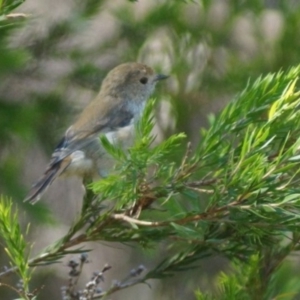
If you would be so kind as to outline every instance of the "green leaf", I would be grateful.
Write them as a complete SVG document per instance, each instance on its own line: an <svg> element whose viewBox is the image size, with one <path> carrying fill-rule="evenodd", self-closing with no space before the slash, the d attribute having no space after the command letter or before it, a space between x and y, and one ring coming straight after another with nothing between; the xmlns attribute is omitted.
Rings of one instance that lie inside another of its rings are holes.
<svg viewBox="0 0 300 300"><path fill-rule="evenodd" d="M13 212L13 206L11 200L2 196L0 200L0 234L4 241L5 245L4 249L11 261L12 266L15 266L19 275L23 281L25 291L28 291L28 284L31 277L31 273L29 269L29 265L28 258L30 248L25 240L18 222L18 211Z"/></svg>

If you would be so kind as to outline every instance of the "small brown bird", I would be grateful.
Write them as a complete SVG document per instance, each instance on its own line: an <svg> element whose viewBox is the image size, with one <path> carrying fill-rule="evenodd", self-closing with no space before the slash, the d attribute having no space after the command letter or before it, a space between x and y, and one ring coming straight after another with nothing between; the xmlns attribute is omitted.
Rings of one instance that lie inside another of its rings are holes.
<svg viewBox="0 0 300 300"><path fill-rule="evenodd" d="M47 169L42 177L34 184L25 200L34 203L39 200L41 196L50 185L58 176L65 175L76 175L85 178L105 177L112 165L112 160L105 152L101 144L99 137L100 134L105 134L109 141L114 144L118 144L124 147L128 147L132 143L134 126L134 122L141 116L146 102L153 91L155 86L158 81L169 77L161 74L155 74L151 68L143 64L134 62L122 64L111 70L103 81L100 91L94 100L87 106L73 125L68 128L64 136L54 151Z"/></svg>

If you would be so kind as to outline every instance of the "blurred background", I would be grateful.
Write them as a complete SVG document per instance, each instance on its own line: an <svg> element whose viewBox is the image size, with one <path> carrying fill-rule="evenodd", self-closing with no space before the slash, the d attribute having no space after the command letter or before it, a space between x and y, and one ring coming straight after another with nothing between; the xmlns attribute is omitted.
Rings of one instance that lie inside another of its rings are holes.
<svg viewBox="0 0 300 300"><path fill-rule="evenodd" d="M208 125L209 115L220 111L235 94L241 92L249 80L270 72L275 72L300 63L300 0L201 0L196 1L164 0L131 2L126 0L91 0L87 1L71 0L27 0L14 11L27 14L27 18L17 22L17 26L4 26L0 28L0 193L11 197L18 204L24 228L29 221L32 227L28 242L34 242L32 256L62 236L80 211L83 192L80 181L75 178L59 180L53 184L41 202L33 207L21 202L30 186L43 171L55 146L66 129L82 108L97 94L102 80L109 70L118 64L129 61L137 61L145 63L162 73L172 76L158 86L155 96L160 100L156 112L158 141L175 132L186 132L190 141L195 145L200 141L199 129ZM113 295L109 299L194 299L193 292L196 288L213 291L215 274L226 267L226 260L218 257L201 262L199 269L183 273L162 282L153 281L150 288L145 285L130 288ZM111 285L112 280L125 278L132 268L142 264L149 268L157 262L162 249L144 252L137 248L116 244L89 245L93 250L89 257L91 263L85 267L81 285L88 281L93 271L100 270L106 262L114 268L107 273L106 282L107 286ZM33 280L33 287L45 286L41 292L40 299L61 299L60 287L68 283L67 259L61 266L42 267ZM13 299L9 291L1 289L1 299ZM1 267L8 263L4 251L0 249ZM9 284L15 284L15 278L8 278Z"/></svg>

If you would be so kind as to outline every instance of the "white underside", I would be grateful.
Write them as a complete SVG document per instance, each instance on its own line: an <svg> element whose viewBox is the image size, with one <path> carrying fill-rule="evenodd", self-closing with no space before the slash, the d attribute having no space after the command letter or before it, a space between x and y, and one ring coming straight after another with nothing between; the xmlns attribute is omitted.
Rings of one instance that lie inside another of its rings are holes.
<svg viewBox="0 0 300 300"><path fill-rule="evenodd" d="M111 163L112 159L107 155L105 155L105 151L101 146L99 139L99 146L97 146L97 140L92 148L93 152L97 152L94 159L86 156L84 150L78 150L72 153L71 156L72 161L70 165L66 169L61 176L72 176L76 175L81 177L86 174L99 175L103 177L107 176L111 167ZM115 144L113 145L120 143L121 146L125 148L129 147L131 144L134 126L131 124L117 131L111 132L106 133L105 135L110 143ZM90 153L92 149L88 149Z"/></svg>

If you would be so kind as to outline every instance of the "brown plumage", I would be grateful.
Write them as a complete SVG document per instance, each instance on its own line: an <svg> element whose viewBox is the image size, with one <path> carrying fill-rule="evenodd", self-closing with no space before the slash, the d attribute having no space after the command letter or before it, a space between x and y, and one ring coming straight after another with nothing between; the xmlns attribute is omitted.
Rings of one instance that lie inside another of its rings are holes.
<svg viewBox="0 0 300 300"><path fill-rule="evenodd" d="M160 80L168 77L164 75L155 74L151 68L141 63L125 63L111 70L103 81L100 91L94 100L86 107L73 125L68 128L63 138L54 151L48 167L43 175L32 187L25 200L34 203L39 200L41 196L54 180L61 175L77 175L81 177L97 177L105 176L111 167L112 163L112 159L106 154L100 142L99 137L100 134L106 134L107 138L113 143L119 143L125 147L129 146L133 136L133 123L141 116L146 101L154 90L155 84Z"/></svg>

